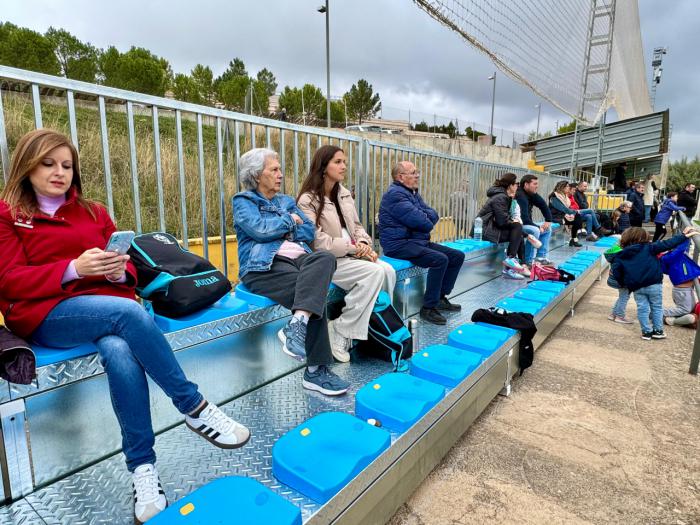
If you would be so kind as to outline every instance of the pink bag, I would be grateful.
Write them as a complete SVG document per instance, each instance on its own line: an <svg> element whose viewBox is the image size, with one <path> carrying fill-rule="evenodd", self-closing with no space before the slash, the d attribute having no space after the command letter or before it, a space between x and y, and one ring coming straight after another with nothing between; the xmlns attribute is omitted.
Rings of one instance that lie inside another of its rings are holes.
<svg viewBox="0 0 700 525"><path fill-rule="evenodd" d="M560 281L560 272L555 268L551 266L544 266L537 262L533 262L531 269L531 276L533 281L538 280L543 280Z"/></svg>

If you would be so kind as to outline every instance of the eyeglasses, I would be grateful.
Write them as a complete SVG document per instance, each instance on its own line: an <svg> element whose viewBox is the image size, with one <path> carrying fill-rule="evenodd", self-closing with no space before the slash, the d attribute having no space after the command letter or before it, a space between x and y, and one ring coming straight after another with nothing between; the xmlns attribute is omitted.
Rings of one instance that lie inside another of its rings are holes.
<svg viewBox="0 0 700 525"><path fill-rule="evenodd" d="M411 172L402 172L401 175L407 175L420 177L421 176L421 172L416 170L417 171Z"/></svg>

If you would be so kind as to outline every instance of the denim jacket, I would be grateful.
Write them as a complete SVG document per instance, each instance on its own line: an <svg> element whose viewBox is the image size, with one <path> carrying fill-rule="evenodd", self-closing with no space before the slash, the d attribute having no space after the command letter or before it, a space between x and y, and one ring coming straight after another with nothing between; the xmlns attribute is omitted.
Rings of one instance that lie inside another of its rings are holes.
<svg viewBox="0 0 700 525"><path fill-rule="evenodd" d="M282 194L277 194L269 200L257 191L242 191L233 197L234 226L237 236L239 267L239 279L249 272L264 272L270 269L274 258L284 241L298 242L307 253L311 252L309 245L315 238L315 227L296 205L292 197ZM303 224L296 224L291 216L293 212L303 220Z"/></svg>

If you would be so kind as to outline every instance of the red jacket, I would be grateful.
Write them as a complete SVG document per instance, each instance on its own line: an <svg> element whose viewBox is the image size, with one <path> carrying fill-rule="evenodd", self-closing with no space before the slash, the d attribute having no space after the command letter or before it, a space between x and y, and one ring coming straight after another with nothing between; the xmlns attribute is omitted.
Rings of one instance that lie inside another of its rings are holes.
<svg viewBox="0 0 700 525"><path fill-rule="evenodd" d="M61 281L68 264L89 248L104 249L111 234L116 229L105 208L99 205L92 206L97 218L92 218L88 211L75 201L75 190L71 189L64 204L58 209L53 217L39 214L30 219L19 215L15 221L6 202L0 200L0 308L7 326L18 336L28 338L41 323L54 306L65 299L81 295L108 295L134 299L134 290L136 283L136 271L131 262L127 263L127 281L122 284L109 283L104 276L87 276L62 285Z"/></svg>

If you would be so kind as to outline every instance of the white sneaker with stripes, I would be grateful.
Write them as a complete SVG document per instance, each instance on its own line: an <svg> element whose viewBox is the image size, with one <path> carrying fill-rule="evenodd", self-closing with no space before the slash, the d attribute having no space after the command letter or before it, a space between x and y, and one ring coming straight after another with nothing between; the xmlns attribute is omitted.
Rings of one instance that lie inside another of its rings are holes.
<svg viewBox="0 0 700 525"><path fill-rule="evenodd" d="M144 523L162 511L167 507L167 501L156 469L153 464L145 464L137 467L132 474L132 478L134 502L134 522L140 525Z"/></svg>
<svg viewBox="0 0 700 525"><path fill-rule="evenodd" d="M228 449L233 449L241 447L247 443L250 437L250 432L246 427L236 422L219 409L216 405L209 403L196 418L188 415L185 418L186 425L194 432L198 434L214 445L221 448Z"/></svg>

